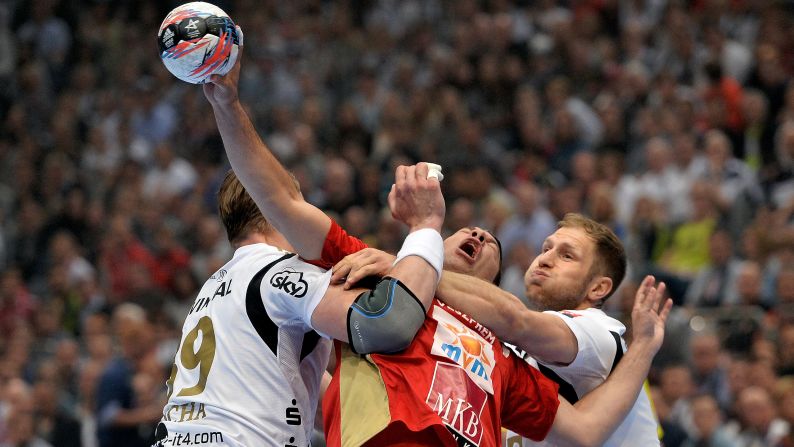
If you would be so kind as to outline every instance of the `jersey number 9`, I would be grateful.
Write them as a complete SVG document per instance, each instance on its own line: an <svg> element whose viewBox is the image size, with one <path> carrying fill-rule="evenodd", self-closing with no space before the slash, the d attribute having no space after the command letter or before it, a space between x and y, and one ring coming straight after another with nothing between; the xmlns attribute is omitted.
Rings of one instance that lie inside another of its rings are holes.
<svg viewBox="0 0 794 447"><path fill-rule="evenodd" d="M207 378L215 357L216 343L212 321L209 317L205 316L199 320L197 324L185 337L180 349L180 354L179 359L182 365L185 369L192 370L199 367L199 379L196 385L186 388L181 389L177 396L193 396L202 393L206 386ZM167 382L168 388L168 397L170 398L173 392L173 386L178 370L177 366L175 363L172 368L170 376ZM201 342L196 350L195 345L200 330L202 337Z"/></svg>

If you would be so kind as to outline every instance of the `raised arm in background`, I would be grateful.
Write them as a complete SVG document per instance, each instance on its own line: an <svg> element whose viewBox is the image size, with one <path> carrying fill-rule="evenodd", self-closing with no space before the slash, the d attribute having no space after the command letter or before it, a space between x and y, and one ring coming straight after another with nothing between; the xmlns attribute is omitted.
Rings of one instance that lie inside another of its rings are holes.
<svg viewBox="0 0 794 447"><path fill-rule="evenodd" d="M238 96L238 86L243 48L242 30L238 27L240 42L237 60L232 70L224 76L213 75L208 83L203 85L204 93L212 107L228 158L234 172L270 223L285 236L299 255L306 259L320 259L324 241L331 224L331 219L320 210L304 200L293 178L277 159L258 135Z"/></svg>

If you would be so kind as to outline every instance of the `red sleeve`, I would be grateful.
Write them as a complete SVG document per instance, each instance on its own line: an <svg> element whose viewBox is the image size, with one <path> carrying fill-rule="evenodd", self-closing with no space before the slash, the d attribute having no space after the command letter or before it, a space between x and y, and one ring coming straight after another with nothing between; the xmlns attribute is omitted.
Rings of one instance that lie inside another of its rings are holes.
<svg viewBox="0 0 794 447"><path fill-rule="evenodd" d="M368 247L364 242L355 237L351 236L331 218L331 225L325 240L320 259L314 260L306 260L311 264L328 269L340 261L346 256L354 253Z"/></svg>
<svg viewBox="0 0 794 447"><path fill-rule="evenodd" d="M546 377L535 368L511 353L508 358L509 370L505 375L505 379L502 412L502 425L524 437L537 441L543 440L550 431L559 406L558 385Z"/></svg>

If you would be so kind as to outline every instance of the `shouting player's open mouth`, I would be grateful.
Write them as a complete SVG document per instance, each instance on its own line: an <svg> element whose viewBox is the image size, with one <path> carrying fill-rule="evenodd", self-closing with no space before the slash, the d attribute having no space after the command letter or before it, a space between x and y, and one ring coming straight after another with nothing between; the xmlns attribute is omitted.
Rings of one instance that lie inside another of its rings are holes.
<svg viewBox="0 0 794 447"><path fill-rule="evenodd" d="M474 264L476 261L481 251L482 247L482 243L478 239L474 238L468 238L459 246L458 251L470 264Z"/></svg>

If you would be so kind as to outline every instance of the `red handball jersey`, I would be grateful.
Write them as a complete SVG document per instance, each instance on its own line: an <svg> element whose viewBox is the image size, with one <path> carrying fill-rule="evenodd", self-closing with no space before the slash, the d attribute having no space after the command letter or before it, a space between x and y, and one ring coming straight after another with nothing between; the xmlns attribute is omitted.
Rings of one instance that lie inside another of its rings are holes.
<svg viewBox="0 0 794 447"><path fill-rule="evenodd" d="M500 445L500 427L504 426L532 440L542 440L550 430L558 407L557 384L545 377L501 344L490 331L469 317L434 299L424 324L409 347L399 354L358 356L342 343L335 343L337 363L333 379L324 397L323 412L326 442L329 447L342 447L366 445L495 447ZM333 264L345 256L366 247L362 241L348 235L334 221L328 234L323 251L323 262Z"/></svg>

